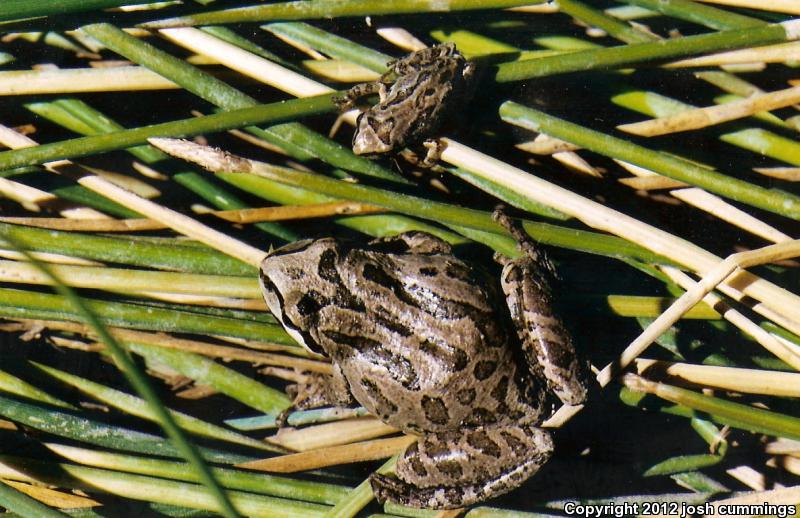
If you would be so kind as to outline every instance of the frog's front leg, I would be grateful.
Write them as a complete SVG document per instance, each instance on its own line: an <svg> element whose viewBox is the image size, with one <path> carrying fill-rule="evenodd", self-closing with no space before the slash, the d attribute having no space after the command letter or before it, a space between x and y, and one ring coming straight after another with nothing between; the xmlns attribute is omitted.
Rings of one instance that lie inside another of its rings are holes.
<svg viewBox="0 0 800 518"><path fill-rule="evenodd" d="M500 210L496 210L493 217L513 234L525 256L512 260L501 257L495 257L504 265L501 277L501 284L531 374L546 380L550 388L562 402L572 405L582 404L587 397L586 366L579 360L570 335L553 308L553 297L549 282L555 277L552 265L543 252L520 226Z"/></svg>
<svg viewBox="0 0 800 518"><path fill-rule="evenodd" d="M362 83L355 85L347 91L343 97L336 97L332 100L337 107L342 112L353 108L358 100L363 97L377 93L381 102L385 100L387 95L387 85L381 81L373 81L375 82Z"/></svg>
<svg viewBox="0 0 800 518"><path fill-rule="evenodd" d="M407 506L419 508L450 509L466 506L507 492L517 487L540 468L549 458L553 449L553 443L548 432L532 426L508 425L490 425L478 428L426 434L416 443L408 447L396 465L397 478L373 473L370 480L377 499L382 502L388 500Z"/></svg>
<svg viewBox="0 0 800 518"><path fill-rule="evenodd" d="M422 167L433 168L440 159L442 154L446 147L446 145L444 141L440 139L428 139L423 142L423 145L426 149L426 154L421 163Z"/></svg>
<svg viewBox="0 0 800 518"><path fill-rule="evenodd" d="M290 414L295 411L330 406L345 408L353 406L355 402L343 373L337 364L333 364L333 371L331 375L319 373L307 373L303 375L303 380L288 387L286 392L293 400L291 405L280 413L276 419L276 423L279 428L284 426Z"/></svg>
<svg viewBox="0 0 800 518"><path fill-rule="evenodd" d="M431 139L427 139L422 142L422 146L425 150L425 156L421 158L418 153L414 150L407 148L398 153L408 162L414 166L425 169L436 169L437 163L441 158L441 154L447 146L442 139Z"/></svg>

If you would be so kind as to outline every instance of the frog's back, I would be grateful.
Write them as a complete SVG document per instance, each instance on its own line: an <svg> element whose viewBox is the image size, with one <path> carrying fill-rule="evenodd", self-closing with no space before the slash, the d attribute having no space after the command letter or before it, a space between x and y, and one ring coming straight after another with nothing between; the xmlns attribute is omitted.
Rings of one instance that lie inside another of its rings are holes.
<svg viewBox="0 0 800 518"><path fill-rule="evenodd" d="M535 409L520 406L521 397L516 387L517 363L509 343L505 314L497 314L505 308L492 284L478 271L449 254L393 254L354 249L341 258L338 269L344 286L363 306L363 313L342 311L334 318L322 318L317 331L326 338L326 348L342 369L357 400L389 424L411 431L436 431L517 419L536 413Z"/></svg>

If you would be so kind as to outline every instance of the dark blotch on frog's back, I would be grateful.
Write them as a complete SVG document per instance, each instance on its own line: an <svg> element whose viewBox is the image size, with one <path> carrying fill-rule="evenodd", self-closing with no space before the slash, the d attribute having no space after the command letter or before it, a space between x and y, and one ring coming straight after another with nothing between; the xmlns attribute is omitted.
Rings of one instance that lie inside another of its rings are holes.
<svg viewBox="0 0 800 518"><path fill-rule="evenodd" d="M421 403L425 416L430 422L439 425L443 425L447 424L450 418L446 405L441 399L437 397L423 396Z"/></svg>
<svg viewBox="0 0 800 518"><path fill-rule="evenodd" d="M473 372L476 379L482 381L488 379L495 371L497 367L497 362L489 360L481 361L476 363Z"/></svg>
<svg viewBox="0 0 800 518"><path fill-rule="evenodd" d="M490 438L488 434L481 430L468 433L467 438L467 443L472 447L481 452L482 454L496 458L500 456L501 452L501 447Z"/></svg>
<svg viewBox="0 0 800 518"><path fill-rule="evenodd" d="M475 388L470 387L465 389L459 390L456 394L456 398L460 404L465 405L465 406L471 404L475 399L477 394Z"/></svg>

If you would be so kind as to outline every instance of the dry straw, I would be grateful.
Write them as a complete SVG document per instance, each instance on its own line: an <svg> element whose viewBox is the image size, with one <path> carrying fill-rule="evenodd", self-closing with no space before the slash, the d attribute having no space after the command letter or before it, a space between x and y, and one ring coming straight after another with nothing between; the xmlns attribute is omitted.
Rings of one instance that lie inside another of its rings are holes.
<svg viewBox="0 0 800 518"><path fill-rule="evenodd" d="M793 348L725 305L712 290L718 289L737 300L755 299L754 310L795 332L800 334L800 297L748 272L744 268L800 255L800 242L705 191L681 185L630 165L635 176L628 184L641 189L674 189L672 195L778 244L758 250L731 255L725 261L687 241L548 182L447 138L443 160L585 222L588 226L621 236L672 260L702 277L698 282L676 268L663 267L663 271L687 291L627 348L617 363L607 366L597 378L605 385L616 370L637 358L648 345L701 299L718 309L724 317L757 339L761 345L793 367L800 370L800 354ZM294 430L281 430L273 442L296 450L325 449L246 464L248 468L287 471L312 469L347 462L384 458L403 449L414 438L379 439L342 447L335 444L380 436L397 431L375 419L367 418ZM136 220L46 221L43 217L35 224L72 230L123 231L170 228L256 266L264 253L214 230L190 218L138 196L101 177L81 171L78 183L149 218ZM197 29L161 29L166 38L251 77L300 97L332 91L327 87ZM641 373L657 370L690 383L749 393L797 397L797 374L679 364L666 364L640 359L635 362ZM641 135L641 126L658 126L647 135L695 129L795 103L800 100L796 87L660 120L626 126ZM113 329L116 338L193 352L212 358L237 359L279 367L328 372L331 366L315 360L180 339L158 334ZM378 209L351 202L339 202L312 207L287 207L210 212L215 216L235 223L370 212ZM56 200L54 196L2 178L0 192L35 210ZM541 153L554 154L570 151L571 167L595 170L558 140L524 146ZM144 89L152 79L140 69L126 71L143 77L111 80L101 87L109 90L124 82ZM34 282L35 273L27 266L1 263L0 272ZM363 484L353 492L353 498L332 510L338 515L370 498ZM403 30L385 30L381 33L413 49L421 44ZM782 500L797 499L797 487L783 492L769 492L755 496ZM555 427L580 409L566 406L546 424ZM761 2L756 8L792 12L789 4L778 1ZM101 217L89 211L77 212L69 206L61 212L66 217ZM49 164L50 169L75 176L71 163ZM88 333L88 329L49 322L50 328ZM232 305L236 302L205 297L193 301ZM170 81L151 81L152 88L174 87ZM246 171L259 172L256 162L247 161ZM657 390L642 380L632 385ZM265 349L287 347L276 344L261 344ZM745 0L717 0L721 2L745 4ZM150 295L169 298L173 295L161 292ZM305 48L312 56L323 57L311 48ZM114 75L100 70L95 75ZM29 140L16 146L34 144ZM23 223L33 224L33 217ZM228 155L226 159L242 160Z"/></svg>
<svg viewBox="0 0 800 518"><path fill-rule="evenodd" d="M610 232L630 240L702 274L714 267L721 259L689 242L532 175L449 139L445 139L446 147L442 155L444 161L471 171L479 176L500 183L537 201L571 215L594 228ZM740 272L720 288L729 295L740 301L745 295L755 298L776 313L786 315L786 321L796 323L791 330L800 333L800 298L748 272ZM242 73L256 77L260 66L279 66L259 58L249 58L245 63L236 57L229 59L225 56L237 56L242 52L234 46L223 42L217 42L213 56L224 65L234 67ZM174 42L201 53L208 38L201 31L189 28L171 30L170 37ZM272 82L273 86L297 95L309 96L318 93L317 86L309 86L308 79L296 82L287 78ZM731 285L744 286L741 291Z"/></svg>

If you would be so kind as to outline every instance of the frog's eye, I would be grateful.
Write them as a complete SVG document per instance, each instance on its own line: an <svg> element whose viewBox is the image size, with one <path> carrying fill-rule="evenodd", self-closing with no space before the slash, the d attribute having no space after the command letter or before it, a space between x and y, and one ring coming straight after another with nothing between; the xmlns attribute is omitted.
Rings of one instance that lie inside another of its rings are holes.
<svg viewBox="0 0 800 518"><path fill-rule="evenodd" d="M324 251L323 251L319 258L317 272L320 278L332 283L341 284L342 282L341 278L336 268L337 256L336 251L329 249Z"/></svg>
<svg viewBox="0 0 800 518"><path fill-rule="evenodd" d="M265 258L271 258L294 253L300 252L308 248L314 241L313 239L304 239L297 241L293 242L274 250L268 253Z"/></svg>

